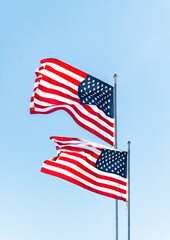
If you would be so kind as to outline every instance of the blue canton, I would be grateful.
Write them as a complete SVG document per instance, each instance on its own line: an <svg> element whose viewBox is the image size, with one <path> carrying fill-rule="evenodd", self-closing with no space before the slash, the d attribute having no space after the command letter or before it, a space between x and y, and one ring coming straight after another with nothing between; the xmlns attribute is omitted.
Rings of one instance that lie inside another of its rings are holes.
<svg viewBox="0 0 170 240"><path fill-rule="evenodd" d="M123 151L124 152L112 150L107 149L103 149L99 157L96 162L96 168L102 171L110 173L116 174L122 177L127 178L127 152Z"/></svg>
<svg viewBox="0 0 170 240"><path fill-rule="evenodd" d="M80 99L80 103L82 104L95 105L101 110L109 117L114 118L113 101L113 87L110 85L96 78L89 75L87 75L86 79L79 84L78 89L78 95Z"/></svg>

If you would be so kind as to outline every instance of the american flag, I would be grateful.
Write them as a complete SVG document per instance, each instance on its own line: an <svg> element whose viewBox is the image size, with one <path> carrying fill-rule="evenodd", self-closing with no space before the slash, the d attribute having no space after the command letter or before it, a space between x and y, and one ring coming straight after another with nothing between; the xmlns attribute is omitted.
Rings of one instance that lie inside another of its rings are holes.
<svg viewBox="0 0 170 240"><path fill-rule="evenodd" d="M61 61L56 59L49 58L47 59L41 60L41 67L36 70L36 75L37 77L35 81L34 89L30 105L30 113L33 114L39 113L43 114L47 114L57 110L64 110L68 112L77 124L89 131L108 143L114 146L114 122L113 99L113 88L112 86L73 67Z"/></svg>
<svg viewBox="0 0 170 240"><path fill-rule="evenodd" d="M41 172L43 172L66 180L82 187L93 192L113 198L120 200L127 201L127 152L104 146L99 144L93 143L82 139L76 138L56 137L54 136L49 139L54 140L58 156L46 161L42 164Z"/></svg>

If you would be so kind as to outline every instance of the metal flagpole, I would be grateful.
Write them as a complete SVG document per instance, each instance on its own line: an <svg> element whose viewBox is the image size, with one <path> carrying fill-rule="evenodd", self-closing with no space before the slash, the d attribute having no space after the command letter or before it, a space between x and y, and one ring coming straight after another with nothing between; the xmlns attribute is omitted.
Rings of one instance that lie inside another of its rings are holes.
<svg viewBox="0 0 170 240"><path fill-rule="evenodd" d="M118 78L117 74L114 74L114 100L113 98L114 102L113 100L114 104L114 112L115 122L114 127L115 125L115 131L114 135L115 139L115 145L113 145L116 149L117 147L117 76ZM116 226L115 224L116 230L116 240L118 240L118 200L115 200L116 216L115 214L116 218Z"/></svg>
<svg viewBox="0 0 170 240"><path fill-rule="evenodd" d="M128 142L128 240L130 240L130 146L131 142L129 140Z"/></svg>

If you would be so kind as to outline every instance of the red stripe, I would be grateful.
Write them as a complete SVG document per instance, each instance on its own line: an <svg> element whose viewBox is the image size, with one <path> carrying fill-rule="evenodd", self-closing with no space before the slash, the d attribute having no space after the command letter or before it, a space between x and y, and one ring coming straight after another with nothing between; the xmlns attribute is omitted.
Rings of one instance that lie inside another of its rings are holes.
<svg viewBox="0 0 170 240"><path fill-rule="evenodd" d="M40 81L41 77L37 77L35 80L35 83Z"/></svg>
<svg viewBox="0 0 170 240"><path fill-rule="evenodd" d="M58 86L68 90L74 94L78 96L77 91L77 90L72 88L67 85L63 84L65 83L59 82L58 81L51 78L43 74L42 73L42 78L41 79L45 81L46 81L46 82L58 87Z"/></svg>
<svg viewBox="0 0 170 240"><path fill-rule="evenodd" d="M101 190L97 190L82 183L70 177L63 174L59 173L49 170L45 169L46 168L41 168L41 172L42 172L58 177L73 183L77 185L93 192L106 196L116 199L125 201L126 203L126 198L120 197L116 195L100 191Z"/></svg>
<svg viewBox="0 0 170 240"><path fill-rule="evenodd" d="M82 139L76 138L64 137L52 136L51 135L50 140L56 141L54 142L58 142L58 144L66 145L69 144L67 145L72 144L70 145L74 144L73 145L81 144L85 143L87 147L88 146L92 147L100 151L102 151L102 148L101 147L97 147L96 143L94 147L93 143L90 143L89 141ZM77 141L77 143L72 143L72 141ZM59 141L62 141L66 143L62 143Z"/></svg>
<svg viewBox="0 0 170 240"><path fill-rule="evenodd" d="M54 69L50 66L44 66L46 67L44 68L50 72L54 73L55 75L60 77L72 83L77 86L80 84L80 81L76 80L78 79L73 78L70 76L64 73L58 71Z"/></svg>
<svg viewBox="0 0 170 240"><path fill-rule="evenodd" d="M54 63L74 73L84 78L86 78L87 74L84 72L69 65L68 64L61 61L57 59L51 58L47 58L45 59L44 59L40 61L42 63L40 64L47 63Z"/></svg>
<svg viewBox="0 0 170 240"><path fill-rule="evenodd" d="M63 102L61 102L61 101L49 98L46 98L41 96L36 93L35 94L35 98L41 101L52 104L57 106L58 105L64 105L62 104L70 106L77 114L87 121L94 124L96 126L100 129L107 133L111 136L113 136L114 133L110 130L98 122L93 119L93 115L91 118L88 116L84 114L79 110L78 110L74 104L70 104ZM67 99L69 99L68 97ZM83 106L84 108L84 105Z"/></svg>
<svg viewBox="0 0 170 240"><path fill-rule="evenodd" d="M73 158L76 157L80 158L84 160L89 164L94 167L95 167L95 162L90 161L87 157L88 156L85 156L83 155L72 151L68 152L61 151L58 156L58 159L62 160L69 159L67 158L62 156L62 153L68 154L69 156Z"/></svg>
<svg viewBox="0 0 170 240"><path fill-rule="evenodd" d="M112 185L99 182L96 181L87 176L80 172L68 166L63 165L63 164L58 163L57 162L55 167L68 171L68 172L73 174L81 179L98 187L101 187L107 189L113 190L119 193L126 194L126 190L122 189L119 187L112 186ZM100 176L91 171L89 171L90 174L95 177L99 180L100 180ZM82 170L84 170L86 173L86 167L82 166L83 167ZM45 162L46 164L51 166L46 160ZM76 162L75 168L76 167L79 167L79 164L78 166ZM69 162L71 162L70 160ZM81 167L81 164L80 165ZM95 176L96 175L98 176Z"/></svg>
<svg viewBox="0 0 170 240"><path fill-rule="evenodd" d="M95 116L100 120L104 121L106 124L113 128L114 124L102 116L98 113L94 111L92 106L86 104L82 104L82 105L86 110L86 111Z"/></svg>
<svg viewBox="0 0 170 240"><path fill-rule="evenodd" d="M38 106L40 105L34 104L35 108L33 109L30 109L30 113L33 114L46 114L51 113L57 110L63 110L67 112L74 120L77 124L90 132L97 136L111 145L113 145L113 141L112 141L103 135L101 134L97 131L84 124L76 118L74 114L73 115L72 111L64 107L65 106L60 107L56 107L53 109L49 110L45 112L43 112L36 110L35 109L37 107L42 108ZM113 132L112 135L113 137Z"/></svg>
<svg viewBox="0 0 170 240"><path fill-rule="evenodd" d="M82 147L77 147L71 146L67 145L69 146L64 146L62 147L61 145L60 149L64 150L68 150L76 152L84 152L88 154L93 156L93 157L97 159L99 156L99 155L94 152L89 150Z"/></svg>
<svg viewBox="0 0 170 240"><path fill-rule="evenodd" d="M56 144L60 145L60 146L63 150L65 147L70 146L74 149L74 148L77 149L77 146L82 146L83 143L81 143L81 144L77 142L78 143L65 142L67 143L61 143L60 141L54 140ZM95 147L91 144L86 143L85 146L94 148L100 151L102 151L102 148L96 147ZM83 151L87 148L79 147L80 150Z"/></svg>
<svg viewBox="0 0 170 240"><path fill-rule="evenodd" d="M68 150L78 152L84 152L90 155L96 159L100 156L94 152L89 150L82 147L77 147L69 146L65 146L60 148L63 150Z"/></svg>
<svg viewBox="0 0 170 240"><path fill-rule="evenodd" d="M74 104L80 104L80 99L73 97L72 96L58 90L47 88L40 83L38 87L38 89L39 89L44 92L47 93L56 95L57 96L55 97L60 96L73 101L76 103ZM55 99L50 98L51 100L55 100L56 101ZM49 91L46 91L47 90Z"/></svg>
<svg viewBox="0 0 170 240"><path fill-rule="evenodd" d="M30 114L35 114L35 112L34 108L30 108Z"/></svg>
<svg viewBox="0 0 170 240"><path fill-rule="evenodd" d="M40 72L40 71L44 69L44 67L42 66L37 69L35 71L36 76L39 77L41 75Z"/></svg>
<svg viewBox="0 0 170 240"><path fill-rule="evenodd" d="M108 176L99 174L95 172L95 170L93 171L88 168L81 163L71 158L64 157L60 158L62 157L56 159L59 160L63 160L65 162L71 163L75 165L75 167L79 167L80 168L86 172L92 175L98 179L105 180L117 183L121 185L126 186L126 182L123 181L115 178L113 177ZM52 162L48 160L47 159L44 163L51 166L58 167L62 169L68 170L68 171L73 173L72 170L72 168L58 163L59 162ZM115 190L120 192L126 194L126 190L120 189L120 191L119 190ZM80 176L80 172L79 172L75 170L78 173L74 175Z"/></svg>
<svg viewBox="0 0 170 240"><path fill-rule="evenodd" d="M79 138L75 138L61 137L55 136L51 136L50 139L51 140L65 141L83 141L85 140Z"/></svg>
<svg viewBox="0 0 170 240"><path fill-rule="evenodd" d="M38 87L39 85L40 84L36 84L35 83L39 83L41 79L40 77L39 77L35 79L34 87L33 92L34 93ZM35 85L36 85L38 86L35 87Z"/></svg>

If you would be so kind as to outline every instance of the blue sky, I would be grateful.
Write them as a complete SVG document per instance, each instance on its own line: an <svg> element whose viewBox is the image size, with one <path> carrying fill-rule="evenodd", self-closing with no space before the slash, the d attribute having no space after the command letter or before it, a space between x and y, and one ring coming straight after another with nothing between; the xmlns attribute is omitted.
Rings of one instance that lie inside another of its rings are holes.
<svg viewBox="0 0 170 240"><path fill-rule="evenodd" d="M59 136L78 137L102 144L106 143L77 125L65 111L60 111L47 115L29 115L29 104L35 78L35 69L40 66L40 60L49 57L57 58L79 69L108 83L113 85L113 74L118 73L118 148L126 150L128 140L132 141L131 148L131 240L148 240L169 240L170 236L169 206L170 192L169 182L170 168L169 150L170 122L170 113L169 108L170 96L169 91L170 85L169 81L170 71L169 65L170 47L170 3L166 0L136 1L92 0L80 1L76 0L52 1L21 1L1 0L1 13L0 17L1 27L1 58L0 62L1 84L1 129L0 208L0 239L7 240L36 240L40 239L81 240L89 239L98 240L106 239L111 240L115 238L115 203L113 199L98 195L58 178L40 173L40 169L43 161L56 155L54 144L48 138L53 135ZM119 202L119 240L127 239L127 210L125 202Z"/></svg>

